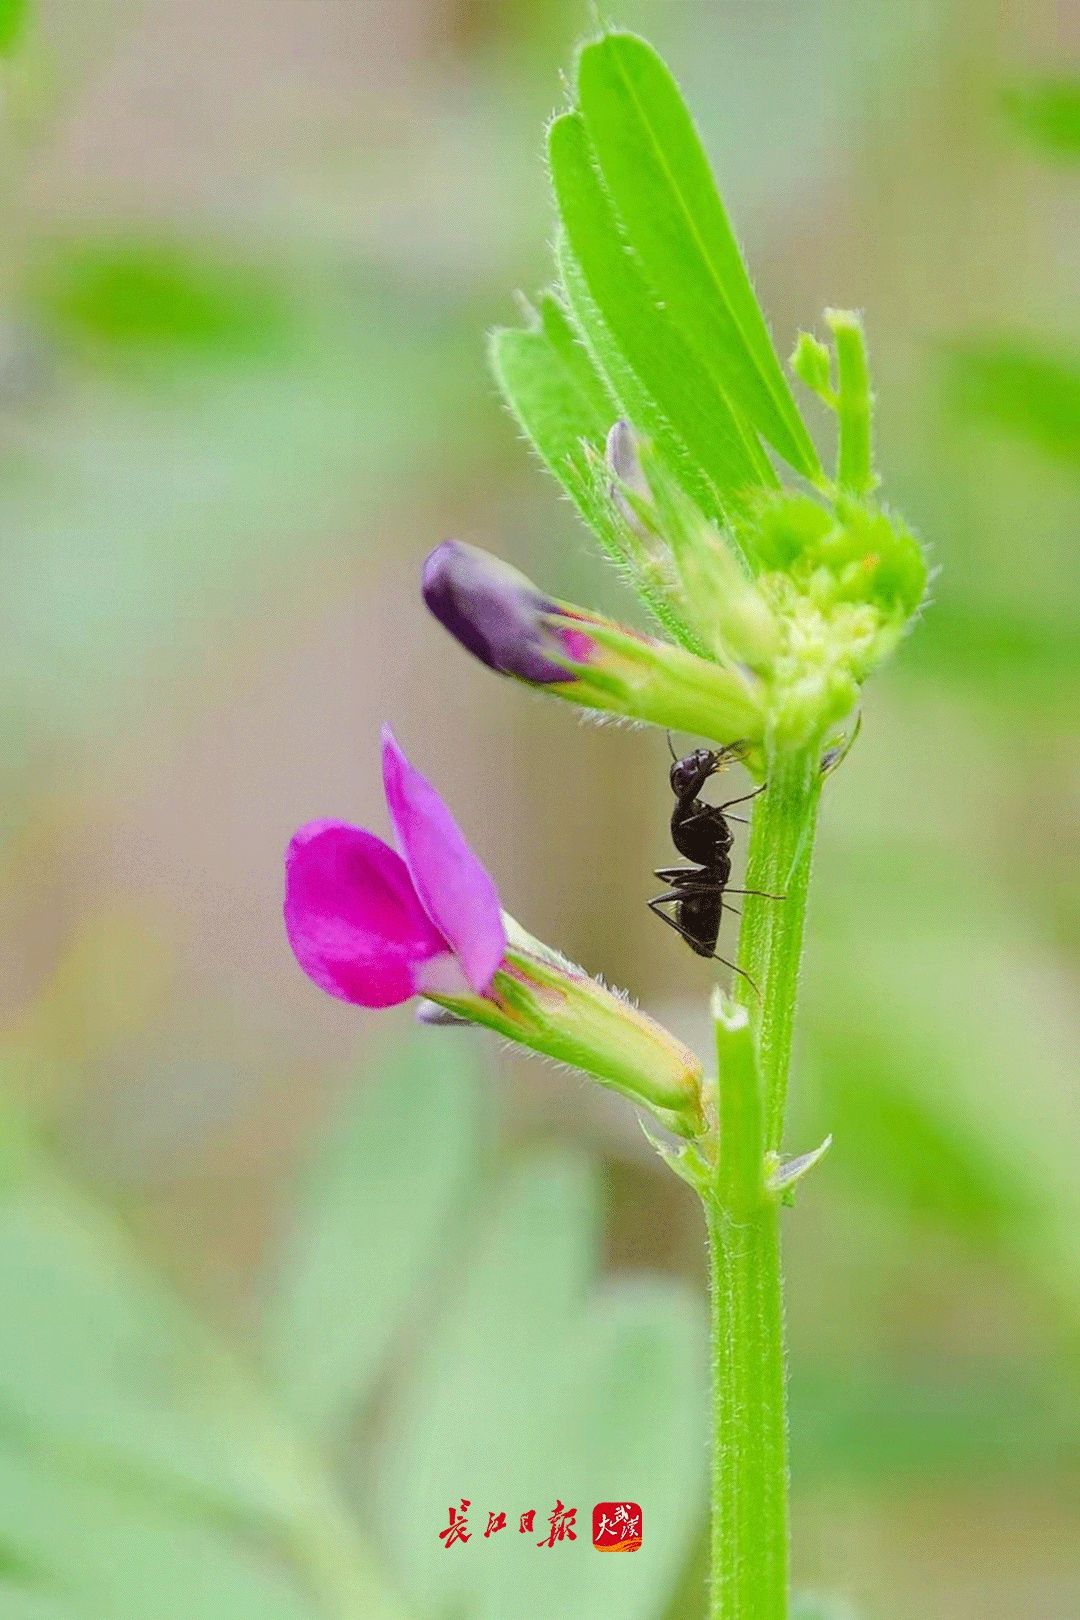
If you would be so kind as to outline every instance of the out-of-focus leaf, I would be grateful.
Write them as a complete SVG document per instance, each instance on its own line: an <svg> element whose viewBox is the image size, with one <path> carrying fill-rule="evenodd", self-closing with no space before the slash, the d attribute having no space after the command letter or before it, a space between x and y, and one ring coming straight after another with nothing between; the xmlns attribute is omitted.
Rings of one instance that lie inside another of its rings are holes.
<svg viewBox="0 0 1080 1620"><path fill-rule="evenodd" d="M100 1620L207 1620L315 1620L318 1611L303 1598L268 1549L260 1549L226 1533L157 1512L136 1495L63 1474L43 1461L0 1446L0 1536L6 1546L33 1568L43 1571L55 1592L67 1594Z"/></svg>
<svg viewBox="0 0 1080 1620"><path fill-rule="evenodd" d="M456 381L465 335L437 300L346 280L335 267L315 264L300 275L270 277L286 287L290 319L266 351L245 353L167 342L104 342L57 321L39 338L43 361L31 395L5 401L0 448L0 530L9 539L0 620L0 679L5 691L0 772L14 772L30 750L92 733L106 715L112 730L145 711L148 682L164 683L196 667L209 640L222 640L237 602L271 590L318 591L319 549L346 530L363 547L373 511L408 476L413 495L445 453L467 457L471 424ZM392 377L395 409L387 410L384 388L364 384ZM455 400L453 441L444 434L450 399ZM305 555L302 570L292 560L298 546Z"/></svg>
<svg viewBox="0 0 1080 1620"><path fill-rule="evenodd" d="M962 689L982 705L993 705L993 712L1029 727L1036 714L1041 725L1056 718L1070 724L1077 709L1077 685L1080 680L1080 627L1067 602L1058 597L1062 611L1052 622L1024 616L1022 607L1010 601L985 604L950 598L936 603L920 626L910 675L916 681L929 675L944 685Z"/></svg>
<svg viewBox="0 0 1080 1620"><path fill-rule="evenodd" d="M267 1307L266 1351L269 1368L289 1409L304 1427L331 1436L370 1393L386 1356L409 1313L428 1294L446 1257L448 1235L458 1227L478 1168L479 1079L474 1046L419 1030L370 1082L354 1092L340 1122L331 1129L296 1210Z"/></svg>
<svg viewBox="0 0 1080 1620"><path fill-rule="evenodd" d="M1080 155L1080 78L1063 76L1055 78L1038 79L1011 87L1004 92L1004 105L1009 115L1028 138L1047 154L1075 161Z"/></svg>
<svg viewBox="0 0 1080 1620"><path fill-rule="evenodd" d="M424 1617L455 1616L481 1591L489 1559L450 1559L436 1536L463 1496L474 1503L482 1535L488 1509L505 1508L514 1525L505 1535L517 1537L516 1516L531 1506L543 1514L543 1501L526 1499L559 1489L557 1480L536 1477L528 1415L539 1403L548 1424L553 1416L553 1368L559 1367L598 1260L598 1200L593 1178L584 1162L553 1150L522 1162L491 1206L481 1206L478 1231L447 1234L446 1255L452 1263L455 1249L461 1273L447 1278L449 1304L428 1335L412 1375L403 1383L387 1430L377 1471L378 1508L386 1542L405 1588Z"/></svg>
<svg viewBox="0 0 1080 1620"><path fill-rule="evenodd" d="M108 1620L100 1611L93 1611L69 1598L62 1599L47 1592L23 1585L8 1584L0 1576L0 1613L4 1620Z"/></svg>
<svg viewBox="0 0 1080 1620"><path fill-rule="evenodd" d="M480 1614L483 1620L502 1620L511 1613L523 1620L548 1620L552 1615L619 1616L621 1620L656 1620L664 1614L703 1517L706 1452L700 1441L707 1423L704 1314L690 1289L645 1277L629 1277L599 1293L570 1340L561 1369L554 1360L546 1388L533 1392L531 1413L522 1413L524 1434L532 1433L531 1474L537 1485L538 1535L519 1537L492 1568ZM642 1506L643 1546L631 1557L597 1558L591 1546L591 1509L597 1500L632 1500ZM577 1509L578 1542L548 1550L534 1546L547 1532L555 1495Z"/></svg>
<svg viewBox="0 0 1080 1620"><path fill-rule="evenodd" d="M1041 350L1026 342L1001 338L955 345L949 359L950 370L959 403L967 411L1022 439L1047 455L1072 466L1080 465L1080 361L1064 350Z"/></svg>
<svg viewBox="0 0 1080 1620"><path fill-rule="evenodd" d="M1074 1101L1071 1026L1047 960L985 924L976 932L890 933L879 918L874 932L860 940L857 953L835 941L819 953L819 967L832 991L808 997L819 1064L813 1088L815 1122L834 1130L836 1143L826 1173L855 1179L862 1191L994 1252L1038 1286L1071 1331L1080 1317L1080 1272L1074 1234L1080 1218L1080 1188L1074 1173L1080 1138Z"/></svg>
<svg viewBox="0 0 1080 1620"><path fill-rule="evenodd" d="M754 434L734 411L712 375L701 367L647 285L638 262L626 249L612 203L597 169L583 118L570 112L555 119L549 128L548 151L557 205L571 251L580 267L590 294L613 337L646 390L698 460L725 504L739 509L752 489L778 481Z"/></svg>
<svg viewBox="0 0 1080 1620"><path fill-rule="evenodd" d="M645 1278L610 1288L587 1307L585 1290L598 1262L595 1191L582 1163L551 1152L524 1163L485 1216L466 1268L388 1422L378 1474L379 1510L403 1580L424 1616L468 1614L476 1620L548 1620L556 1614L624 1616L636 1620L661 1614L699 1520L705 1451L696 1444L704 1414L703 1326L696 1300L680 1288ZM597 1559L591 1547L590 1518L595 1500L640 1501L647 1527L644 1547L630 1559ZM463 1497L471 1502L470 1526L485 1556L451 1560L436 1537ZM540 1549L557 1498L577 1510L577 1541ZM489 1511L507 1513L507 1527L483 1546ZM520 1515L534 1509L535 1530L521 1534Z"/></svg>
<svg viewBox="0 0 1080 1620"><path fill-rule="evenodd" d="M39 270L30 294L31 306L46 326L66 338L118 353L172 350L240 360L278 352L296 338L287 297L260 266L242 265L183 242L107 239L76 241L54 255Z"/></svg>
<svg viewBox="0 0 1080 1620"><path fill-rule="evenodd" d="M146 1488L201 1503L252 1522L281 1521L294 1506L285 1479L266 1468L264 1455L254 1446L251 1419L227 1363L217 1357L211 1340L152 1273L140 1266L106 1216L44 1168L31 1144L10 1135L0 1171L0 1297L4 1302L4 1329L0 1337L0 1422L15 1432L35 1434L40 1445L140 1478Z"/></svg>
<svg viewBox="0 0 1080 1620"><path fill-rule="evenodd" d="M30 16L30 0L0 0L0 57L10 55L20 42Z"/></svg>
<svg viewBox="0 0 1080 1620"><path fill-rule="evenodd" d="M779 362L693 120L674 79L657 53L642 38L613 32L586 46L579 56L577 82L580 107L594 151L631 249L638 257L655 298L697 362L712 377L734 411L745 417L795 469L810 478L820 474L820 464Z"/></svg>
<svg viewBox="0 0 1080 1620"><path fill-rule="evenodd" d="M849 1360L833 1368L796 1363L791 1376L791 1421L794 1476L809 1487L821 1479L856 1479L864 1489L892 1490L897 1479L934 1480L979 1479L1000 1481L1063 1476L1071 1470L1080 1442L1080 1419L1072 1386L1043 1366L1024 1371L968 1358L951 1368L940 1363L907 1367L852 1366Z"/></svg>
<svg viewBox="0 0 1080 1620"><path fill-rule="evenodd" d="M284 1575L282 1555L290 1547L298 1565L322 1581L328 1559L341 1567L334 1583L372 1620L403 1620L365 1545L313 1454L271 1409L251 1378L143 1265L106 1213L62 1183L19 1122L0 1119L0 1292L7 1313L0 1339L0 1549L25 1573L62 1568L70 1545L71 1585L79 1572L134 1581L130 1606L119 1584L101 1603L101 1620L145 1620L146 1615L202 1620L231 1613L228 1593L235 1592L236 1616L304 1614ZM166 1604L159 1607L146 1597L153 1579L167 1580L171 1560L199 1563L205 1549L203 1572L187 1571ZM58 1538L46 1561L50 1521L71 1514L70 1542ZM127 1565L120 1554L126 1540L138 1545ZM241 1562L233 1577L226 1567L235 1554ZM84 1541L97 1550L83 1557Z"/></svg>

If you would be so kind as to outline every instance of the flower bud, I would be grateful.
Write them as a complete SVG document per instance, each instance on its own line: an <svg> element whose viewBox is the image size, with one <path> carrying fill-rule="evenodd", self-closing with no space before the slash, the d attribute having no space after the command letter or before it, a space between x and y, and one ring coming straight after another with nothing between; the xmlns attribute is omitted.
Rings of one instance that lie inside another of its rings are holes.
<svg viewBox="0 0 1080 1620"><path fill-rule="evenodd" d="M648 536L650 530L642 515L641 504L650 500L650 490L641 464L633 431L625 420L619 419L612 425L606 441L605 458L612 477L610 488L611 499L625 522L640 537Z"/></svg>
<svg viewBox="0 0 1080 1620"><path fill-rule="evenodd" d="M552 652L573 653L574 644L561 642L546 620L557 605L543 594L517 569L481 549L450 539L434 549L423 566L422 591L428 608L450 633L489 668L537 684L561 683L573 678L570 667L553 659Z"/></svg>
<svg viewBox="0 0 1080 1620"><path fill-rule="evenodd" d="M704 736L724 745L736 736L752 745L762 738L764 728L759 682L748 669L721 666L672 644L635 631L579 607L548 597L516 570L472 546L448 540L429 556L424 571L424 595L430 609L453 635L488 666L584 706Z"/></svg>

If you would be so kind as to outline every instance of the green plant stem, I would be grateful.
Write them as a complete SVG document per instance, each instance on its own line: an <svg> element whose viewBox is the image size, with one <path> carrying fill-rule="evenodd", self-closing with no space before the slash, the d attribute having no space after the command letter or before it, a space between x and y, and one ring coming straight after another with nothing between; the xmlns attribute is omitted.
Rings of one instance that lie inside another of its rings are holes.
<svg viewBox="0 0 1080 1620"><path fill-rule="evenodd" d="M756 800L751 826L745 886L783 899L745 897L737 963L754 983L737 978L735 996L747 1007L757 1034L759 1061L764 1091L766 1151L778 1152L781 1145L808 888L821 783L819 745L793 753L769 749L767 790Z"/></svg>
<svg viewBox="0 0 1080 1620"><path fill-rule="evenodd" d="M820 777L820 750L816 745L797 753L770 752L768 789L757 801L752 821L746 887L785 896L782 901L746 896L738 962L758 988L736 981L743 1013L717 1019L719 1150L715 1176L705 1196L710 1256L712 1308L713 1453L710 1620L784 1620L788 1613L788 1451L779 1200L766 1186L766 1152L778 1151L782 1133L793 1022ZM742 1040L736 1030L738 1016L749 1020Z"/></svg>
<svg viewBox="0 0 1080 1620"><path fill-rule="evenodd" d="M712 1198L706 1204L712 1284L712 1371L714 1408L710 1620L783 1620L787 1613L788 1521L788 1482L786 1404L778 1212L775 1200L763 1198L757 1210L739 1215Z"/></svg>

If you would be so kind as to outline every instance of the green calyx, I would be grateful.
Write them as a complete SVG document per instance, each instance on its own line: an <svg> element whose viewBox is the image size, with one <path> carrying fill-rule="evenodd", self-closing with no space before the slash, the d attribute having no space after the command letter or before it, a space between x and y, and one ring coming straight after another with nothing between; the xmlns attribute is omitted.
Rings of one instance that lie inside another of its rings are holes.
<svg viewBox="0 0 1080 1620"><path fill-rule="evenodd" d="M504 964L496 973L487 994L433 995L430 999L456 1017L492 1030L507 1039L583 1072L651 1111L666 1128L682 1138L694 1138L702 1131L702 1065L695 1054L667 1030L627 1000L527 933L511 917L504 916L509 942Z"/></svg>
<svg viewBox="0 0 1080 1620"><path fill-rule="evenodd" d="M721 531L673 481L649 442L634 440L634 461L627 460L625 430L612 498L625 523L666 550L668 589L672 610L692 628L710 660L753 696L756 724L737 732L751 742L772 733L794 746L821 737L849 716L866 676L889 655L924 598L928 572L923 551L910 529L871 496L832 486L818 495L775 489L759 489L742 516ZM719 719L693 728L708 736L730 738Z"/></svg>
<svg viewBox="0 0 1080 1620"><path fill-rule="evenodd" d="M806 495L783 493L763 497L755 516L743 527L741 539L759 570L754 585L771 610L780 633L778 649L763 676L769 689L765 703L773 730L794 746L821 735L845 719L857 702L860 687L872 670L889 656L924 599L928 577L925 557L917 540L901 521L871 500L838 493L828 506Z"/></svg>

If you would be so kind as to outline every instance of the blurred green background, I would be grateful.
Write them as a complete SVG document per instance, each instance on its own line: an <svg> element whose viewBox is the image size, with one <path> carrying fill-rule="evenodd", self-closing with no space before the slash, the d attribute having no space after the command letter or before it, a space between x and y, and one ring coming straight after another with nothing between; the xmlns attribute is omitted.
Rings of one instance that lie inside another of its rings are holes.
<svg viewBox="0 0 1080 1620"><path fill-rule="evenodd" d="M693 1196L658 1165L627 1106L578 1080L449 1030L412 1037L410 1011L366 1016L320 997L295 969L280 926L281 850L298 822L330 813L386 830L376 760L382 720L446 794L520 920L701 1044L710 974L643 907L666 848L666 744L657 733L591 729L472 664L422 612L416 578L427 548L452 533L507 555L557 594L627 611L574 516L518 441L485 370L483 334L549 273L542 127L590 11L574 0L46 0L35 10L0 0L0 648L3 1108L0 1133L0 1617L15 1620L693 1620L702 1613L704 1241ZM1080 133L1065 64L1068 9L1049 0L624 0L614 19L650 34L695 107L783 353L827 303L864 308L875 361L885 493L926 536L941 571L926 620L869 696L859 745L826 790L789 1148L836 1140L787 1222L796 1574L810 1615L879 1620L1068 1620L1080 1613L1080 1262L1076 1072L1078 639L1073 531L1080 450L1080 371L1069 309L1078 245L1069 212ZM551 1511L557 1496L578 1506L582 1541L542 1552L516 1534L484 1542L487 1509ZM646 1546L631 1560L596 1559L586 1534L592 1501L627 1496L645 1506ZM446 1553L436 1535L461 1496L472 1499L474 1542Z"/></svg>

